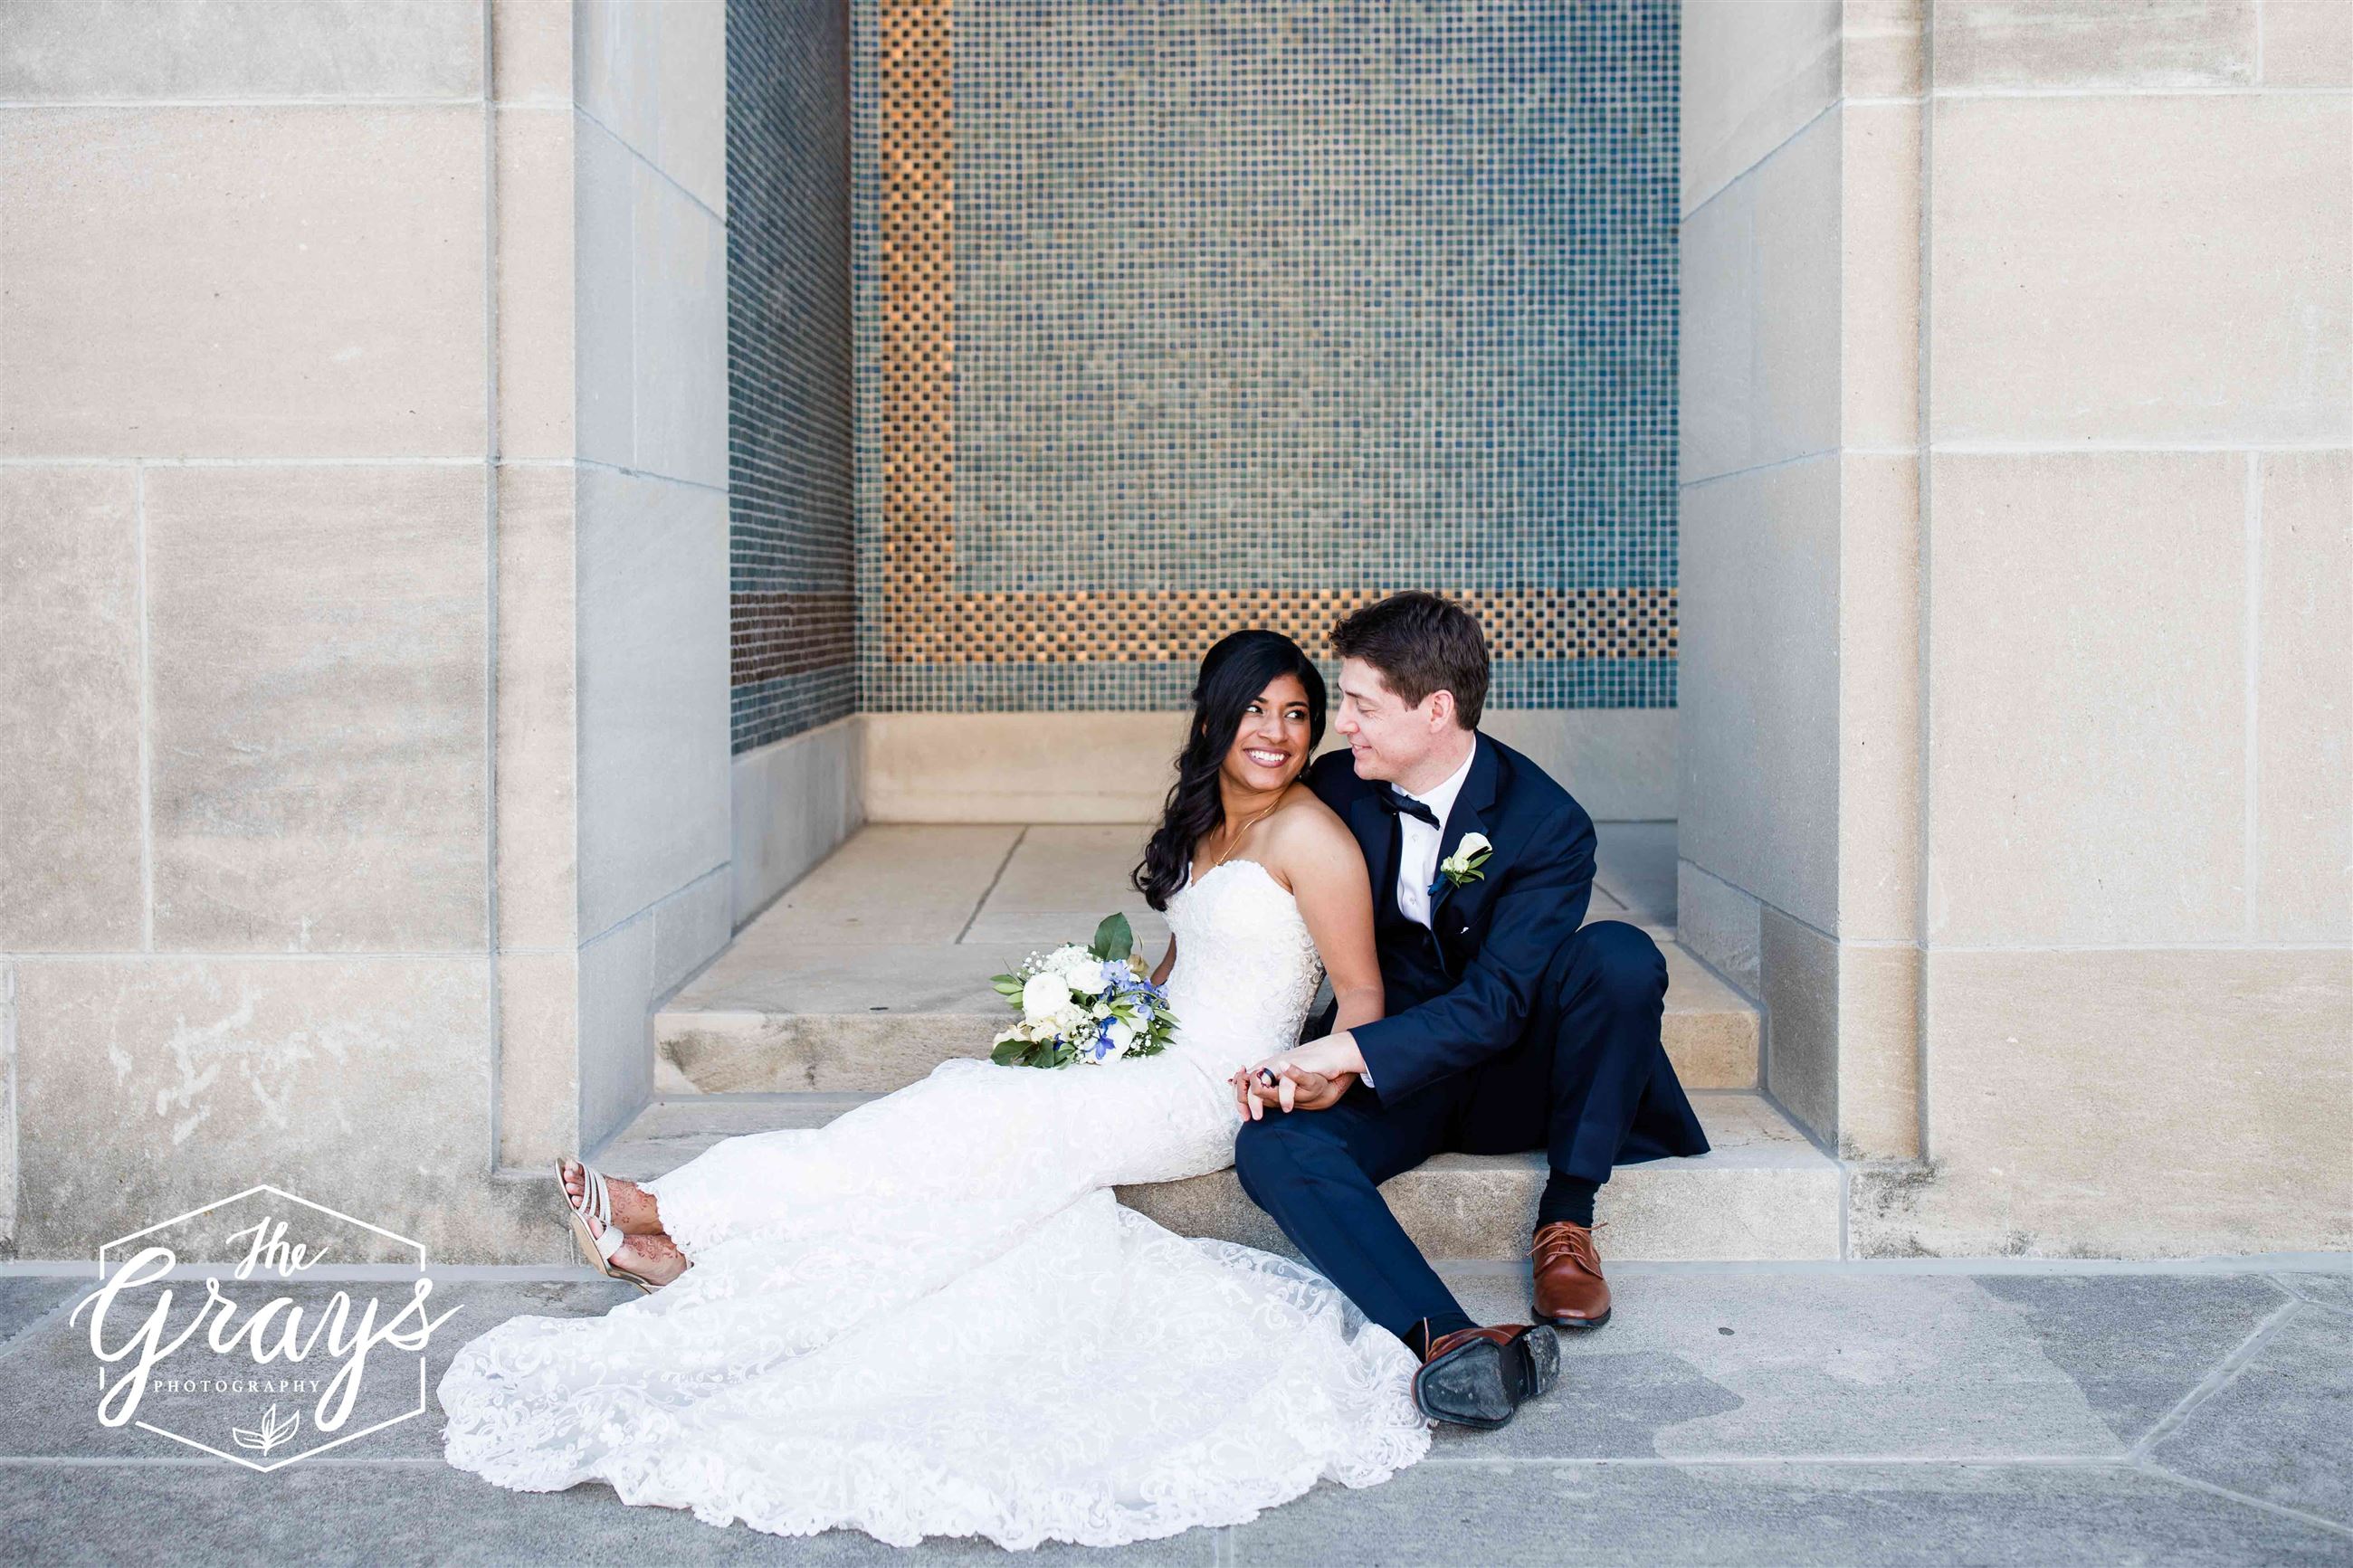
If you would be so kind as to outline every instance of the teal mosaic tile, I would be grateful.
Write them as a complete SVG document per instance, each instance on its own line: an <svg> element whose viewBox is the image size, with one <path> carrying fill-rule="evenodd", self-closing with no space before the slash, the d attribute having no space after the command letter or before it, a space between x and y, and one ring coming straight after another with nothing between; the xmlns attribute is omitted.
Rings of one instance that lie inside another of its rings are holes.
<svg viewBox="0 0 2353 1568"><path fill-rule="evenodd" d="M935 665L896 663L864 671L860 705L873 711L1144 710L1185 708L1198 668L1194 662L1090 662ZM1671 708L1675 705L1677 664L1673 658L1507 659L1495 663L1488 704L1498 709L1609 708ZM1337 662L1322 659L1326 683L1336 689Z"/></svg>
<svg viewBox="0 0 2353 1568"><path fill-rule="evenodd" d="M728 0L726 33L730 427L731 690L733 748L741 752L854 711L854 474L849 179L849 19L844 0Z"/></svg>
<svg viewBox="0 0 2353 1568"><path fill-rule="evenodd" d="M1105 0L1030 5L976 0L955 7L956 586L964 591L1263 585L1650 586L1673 582L1676 416L1677 6L1468 0L1440 6L1289 0L1270 4Z"/></svg>
<svg viewBox="0 0 2353 1568"><path fill-rule="evenodd" d="M1553 658L1563 639L1517 609L1505 618L1493 695L1499 707L1674 704L1678 8L1675 0L1476 1L1440 8L1292 0L1250 5L1194 0L852 0L851 94L859 701L873 710L1165 707L1182 701L1193 665L1170 654L1168 626L1122 639L1118 595L1419 586L1512 595L1669 590L1661 610L1625 641L1668 656ZM929 199L902 171L952 164L952 239L934 240L909 218ZM1005 594L1094 598L1080 649L1060 646L1053 609L1008 605ZM952 438L902 426L913 363L918 396L952 408Z"/></svg>

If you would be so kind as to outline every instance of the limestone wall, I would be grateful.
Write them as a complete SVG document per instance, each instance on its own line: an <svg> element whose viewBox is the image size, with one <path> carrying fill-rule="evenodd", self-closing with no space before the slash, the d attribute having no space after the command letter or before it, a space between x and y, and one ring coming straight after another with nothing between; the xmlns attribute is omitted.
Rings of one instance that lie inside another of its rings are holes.
<svg viewBox="0 0 2353 1568"><path fill-rule="evenodd" d="M544 0L0 2L0 938L15 1250L56 1258L261 1180L362 1215L390 1215L447 1260L561 1255L542 1185L506 1181L625 1121L650 1082L648 1005L725 942L731 920L723 5Z"/></svg>
<svg viewBox="0 0 2353 1568"><path fill-rule="evenodd" d="M1884 1L1690 4L1684 14L1683 589L1686 602L1680 764L1684 939L1769 1004L1768 1089L1828 1142L1863 1161L1851 1230L1856 1251L2183 1253L2353 1243L2353 798L2348 745L2353 717L2353 6L2281 0L2139 7Z"/></svg>

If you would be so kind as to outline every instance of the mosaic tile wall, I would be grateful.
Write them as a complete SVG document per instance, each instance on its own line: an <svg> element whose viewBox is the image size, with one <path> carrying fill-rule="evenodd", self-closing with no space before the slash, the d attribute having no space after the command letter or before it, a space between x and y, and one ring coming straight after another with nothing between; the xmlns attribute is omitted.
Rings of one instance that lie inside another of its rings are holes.
<svg viewBox="0 0 2353 1568"><path fill-rule="evenodd" d="M726 16L733 747L739 752L836 720L856 708L849 162L849 20L845 0L728 0Z"/></svg>
<svg viewBox="0 0 2353 1568"><path fill-rule="evenodd" d="M1494 700L1503 706L1672 706L1674 674L1677 0L1464 0L1449 5L1295 0L852 0L860 703L875 710L1181 705L1200 651L1236 625L1275 626L1316 649L1338 613L1404 585L1451 591L1479 611L1499 658Z"/></svg>

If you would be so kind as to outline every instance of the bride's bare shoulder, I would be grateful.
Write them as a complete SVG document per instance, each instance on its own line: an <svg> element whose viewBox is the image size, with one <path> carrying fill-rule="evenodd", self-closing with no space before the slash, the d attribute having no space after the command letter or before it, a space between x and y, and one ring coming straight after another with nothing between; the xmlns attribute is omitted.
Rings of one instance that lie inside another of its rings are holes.
<svg viewBox="0 0 2353 1568"><path fill-rule="evenodd" d="M1351 831L1338 815L1308 788L1297 785L1268 821L1270 857L1279 861L1285 881L1295 889L1301 878L1329 877L1353 870L1363 874L1363 856Z"/></svg>

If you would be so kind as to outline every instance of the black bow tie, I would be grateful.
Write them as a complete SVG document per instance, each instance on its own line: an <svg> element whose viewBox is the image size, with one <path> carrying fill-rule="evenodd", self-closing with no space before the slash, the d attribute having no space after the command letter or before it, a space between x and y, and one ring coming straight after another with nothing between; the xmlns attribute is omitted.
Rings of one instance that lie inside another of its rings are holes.
<svg viewBox="0 0 2353 1568"><path fill-rule="evenodd" d="M1378 800L1383 808L1391 814L1413 816L1426 823L1434 829L1442 829L1442 825L1428 805L1419 800L1398 790L1392 784L1384 783Z"/></svg>

